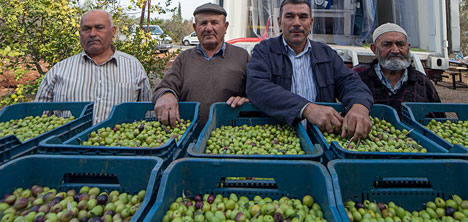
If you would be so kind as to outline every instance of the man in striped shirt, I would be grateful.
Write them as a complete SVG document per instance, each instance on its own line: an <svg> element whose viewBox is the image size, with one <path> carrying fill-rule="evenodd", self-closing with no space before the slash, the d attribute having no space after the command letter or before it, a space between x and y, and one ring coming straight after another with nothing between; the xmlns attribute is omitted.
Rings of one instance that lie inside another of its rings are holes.
<svg viewBox="0 0 468 222"><path fill-rule="evenodd" d="M310 2L306 0L283 0L280 7L280 15L278 22L283 33L281 36L264 40L254 47L251 61L247 67L247 76L246 93L251 102L269 115L284 121L291 125L304 119L308 122L316 125L323 131L342 133L341 136L349 136L355 138L365 138L372 127L369 117L369 113L373 103L373 98L368 88L360 79L357 73L346 67L337 53L327 45L309 40L308 36L312 27L313 21L311 14ZM333 108L316 104L315 102L334 102L339 99L348 110L344 118Z"/></svg>
<svg viewBox="0 0 468 222"><path fill-rule="evenodd" d="M112 23L112 18L110 14L101 10L93 10L84 14L82 17L79 31L80 35L80 41L83 51L58 63L51 68L44 77L42 81L35 100L43 102L59 102L94 101L94 112L93 123L95 124L107 118L113 106L125 102L150 101L151 97L151 89L149 84L149 80L142 65L135 57L119 51L111 44L116 30Z"/></svg>

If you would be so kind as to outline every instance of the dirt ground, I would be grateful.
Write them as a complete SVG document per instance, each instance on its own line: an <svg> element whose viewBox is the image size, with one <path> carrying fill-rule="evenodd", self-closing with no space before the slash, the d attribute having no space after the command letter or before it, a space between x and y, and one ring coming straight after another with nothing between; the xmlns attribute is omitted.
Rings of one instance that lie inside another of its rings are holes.
<svg viewBox="0 0 468 222"><path fill-rule="evenodd" d="M40 77L40 76L39 72L35 71L30 71L25 74L24 77L17 80L14 75L13 71L5 71L7 72L3 72L0 76L0 97L5 96L13 92L18 84L24 84L35 80ZM2 61L0 65L3 70L4 67L4 62ZM42 67L45 67L45 64L41 64Z"/></svg>
<svg viewBox="0 0 468 222"><path fill-rule="evenodd" d="M461 84L457 84L457 86L456 90L452 90L452 84L451 79L447 78L443 78L443 81L436 84L434 84L437 90L442 103L468 103L468 88L464 88L458 87L462 85ZM462 79L464 83L465 87L468 87L468 74L464 74L462 78Z"/></svg>

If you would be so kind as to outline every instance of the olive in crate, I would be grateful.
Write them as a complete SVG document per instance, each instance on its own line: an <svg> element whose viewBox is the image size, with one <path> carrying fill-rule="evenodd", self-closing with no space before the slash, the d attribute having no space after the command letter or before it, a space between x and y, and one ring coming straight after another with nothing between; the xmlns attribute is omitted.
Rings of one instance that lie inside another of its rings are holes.
<svg viewBox="0 0 468 222"><path fill-rule="evenodd" d="M255 221L271 222L282 221L302 221L306 222L319 221L325 221L321 207L315 202L313 197L309 195L305 195L302 199L296 199L283 197L278 200L273 200L268 197L255 196L252 200L244 196L237 196L234 192L226 196L209 194L199 195L189 198L183 196L176 199L170 206L161 222L194 221L192 222L215 221L234 221L238 222Z"/></svg>
<svg viewBox="0 0 468 222"><path fill-rule="evenodd" d="M370 221L374 220L381 221L455 221L468 222L468 200L463 200L459 195L454 195L449 199L445 200L439 197L436 198L432 201L422 204L420 210L411 212L399 206L393 202L385 203L366 200L363 202L346 201L345 205L345 210L350 221Z"/></svg>
<svg viewBox="0 0 468 222"><path fill-rule="evenodd" d="M55 116L55 115L50 116L46 115L40 116L28 116L24 118L20 119L13 119L6 122L0 122L0 138L10 135L14 135L22 142L23 142L36 137L48 131L50 131L76 119L72 116L67 118Z"/></svg>
<svg viewBox="0 0 468 222"><path fill-rule="evenodd" d="M244 124L241 126L221 126L210 133L210 137L207 142L206 153L211 154L256 155L304 155L305 153L301 147L300 141L294 129L287 125L269 125L271 124L250 126Z"/></svg>
<svg viewBox="0 0 468 222"><path fill-rule="evenodd" d="M132 195L127 193L101 191L98 187L91 187L85 186L80 188L80 190L69 190L66 192L60 192L55 189L35 185L28 189L18 188L11 194L6 194L0 202L0 209L1 221L9 222L22 221L72 221L76 222L83 221L128 221L140 207L144 198L145 194L144 190Z"/></svg>
<svg viewBox="0 0 468 222"><path fill-rule="evenodd" d="M129 147L158 147L166 143L169 139L174 138L178 141L180 139L190 125L191 121L181 119L174 128L169 125L162 124L158 121L148 121L144 120L127 123L118 124L111 128L112 127L101 128L90 133L87 141L82 142L81 145L96 146L106 146Z"/></svg>
<svg viewBox="0 0 468 222"><path fill-rule="evenodd" d="M444 139L448 142L452 144L459 144L468 147L468 138L467 140L468 132L468 121L462 121L452 122L448 120L444 122L440 122L435 120L436 119L432 119L427 125L426 127Z"/></svg>
<svg viewBox="0 0 468 222"><path fill-rule="evenodd" d="M333 141L337 141L344 149L361 152L400 152L423 153L427 153L427 149L423 147L411 138L406 135L410 133L406 129L402 130L395 129L395 128L391 123L376 117L370 117L373 126L370 132L366 138L359 141L353 141L349 138L343 138L339 135L334 133L323 132L324 137L329 144Z"/></svg>

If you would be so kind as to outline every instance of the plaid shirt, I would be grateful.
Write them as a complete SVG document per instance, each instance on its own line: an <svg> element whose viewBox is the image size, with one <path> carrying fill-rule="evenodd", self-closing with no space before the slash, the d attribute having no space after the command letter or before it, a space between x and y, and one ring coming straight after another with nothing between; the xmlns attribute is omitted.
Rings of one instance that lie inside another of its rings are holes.
<svg viewBox="0 0 468 222"><path fill-rule="evenodd" d="M357 72L358 72L362 80L369 88L373 95L375 104L384 104L393 107L398 113L401 119L402 102L435 102L439 103L441 102L437 92L434 86L427 76L416 70L411 66L407 67L408 76L408 80L394 93L391 91L384 85L375 72L374 65L378 63L376 59L369 65L359 65L352 69ZM440 116L437 112L435 116Z"/></svg>

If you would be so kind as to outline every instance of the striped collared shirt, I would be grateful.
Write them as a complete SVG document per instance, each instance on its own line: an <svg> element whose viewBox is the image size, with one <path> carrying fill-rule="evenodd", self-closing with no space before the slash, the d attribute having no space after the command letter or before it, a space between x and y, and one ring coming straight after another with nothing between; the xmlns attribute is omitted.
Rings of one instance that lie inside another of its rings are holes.
<svg viewBox="0 0 468 222"><path fill-rule="evenodd" d="M210 58L202 48L200 44L198 44L196 48L197 50L203 57L204 58L209 61L210 61L216 57L217 55L221 55L223 59L224 57L224 52L226 47L226 43L224 41L223 44L221 48Z"/></svg>
<svg viewBox="0 0 468 222"><path fill-rule="evenodd" d="M283 43L286 47L289 59L291 60L293 73L292 77L292 81L291 92L292 92L306 99L311 102L315 102L317 94L316 87L312 70L312 65L310 60L310 56L311 44L307 39L307 44L304 49L301 53L297 54L294 51L287 43L283 36Z"/></svg>
<svg viewBox="0 0 468 222"><path fill-rule="evenodd" d="M406 68L400 80L393 86L383 74L380 66L378 62L374 67L376 73L378 77L385 86L394 94L398 93L397 92L408 79L408 72Z"/></svg>
<svg viewBox="0 0 468 222"><path fill-rule="evenodd" d="M134 57L125 53L114 50L115 52L109 60L99 66L83 51L58 63L51 68L44 77L37 94L35 100L41 102L51 102L94 101L94 112L93 125L106 119L114 106L124 102L150 101L151 97L151 89L149 84L149 80L143 67L139 61Z"/></svg>

